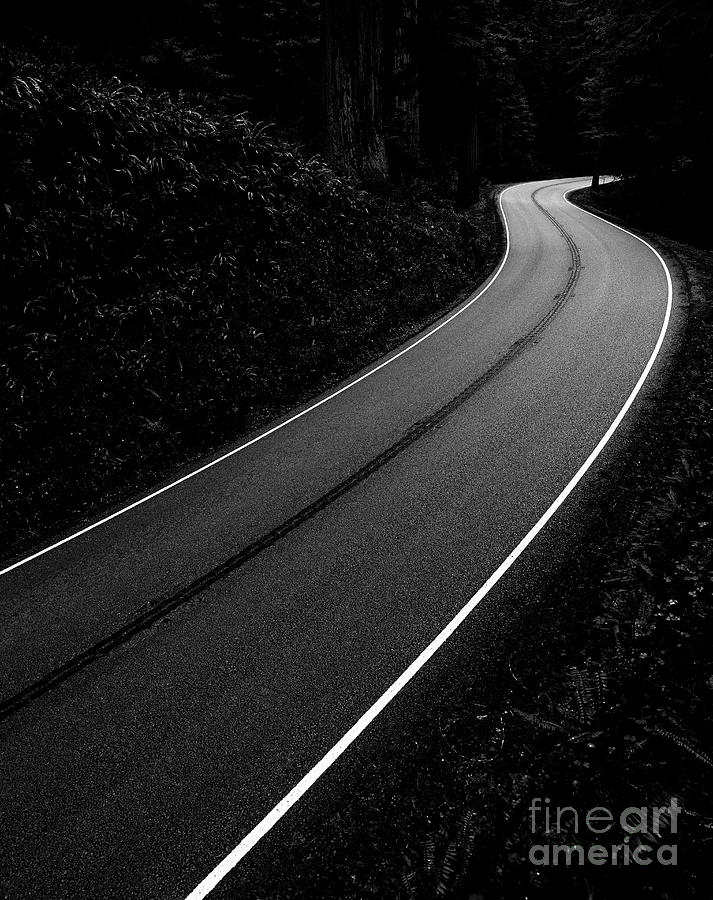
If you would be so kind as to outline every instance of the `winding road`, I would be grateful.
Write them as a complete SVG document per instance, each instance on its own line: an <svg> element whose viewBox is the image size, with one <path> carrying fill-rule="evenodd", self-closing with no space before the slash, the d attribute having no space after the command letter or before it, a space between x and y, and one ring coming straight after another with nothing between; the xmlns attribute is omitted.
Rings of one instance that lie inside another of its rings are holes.
<svg viewBox="0 0 713 900"><path fill-rule="evenodd" d="M672 293L669 271L654 249L640 239L570 204L564 195L584 179L512 185L500 197L508 234L507 253L487 283L450 314L370 368L155 493L5 569L0 577L0 749L2 769L0 895L9 900L180 900L219 896L226 876L256 843L274 838L273 825L290 830L291 804L316 804L326 779L347 791L374 720L398 722L405 696L414 704L433 656L447 671L451 634L479 617L485 595L506 629L509 580L538 541L556 553L567 544L567 508L614 451L620 424L636 414L637 394L669 348Z"/></svg>

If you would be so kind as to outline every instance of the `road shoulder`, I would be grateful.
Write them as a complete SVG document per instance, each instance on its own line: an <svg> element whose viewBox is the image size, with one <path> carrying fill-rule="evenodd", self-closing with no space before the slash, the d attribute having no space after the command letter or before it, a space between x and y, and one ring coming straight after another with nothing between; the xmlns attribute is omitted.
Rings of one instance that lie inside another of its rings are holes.
<svg viewBox="0 0 713 900"><path fill-rule="evenodd" d="M704 598L710 592L713 531L708 508L713 492L713 448L708 424L713 396L713 257L681 242L645 234L672 267L681 311L674 344L616 456L590 487L587 502L590 523L536 583L522 579L516 597L516 626L510 640L492 643L486 672L476 652L484 633L465 641L452 660L458 671L441 671L420 716L406 717L400 750L374 748L368 774L350 803L334 798L325 824L306 820L290 848L279 851L279 877L265 876L267 847L242 874L239 894L245 896L246 872L257 888L246 896L294 897L425 896L437 889L440 896L520 897L536 886L546 893L563 886L558 870L532 867L527 857L534 839L527 822L527 805L533 797L555 796L561 805L650 805L666 795L679 797L685 805L680 864L672 880L661 866L625 872L606 867L569 872L564 883L570 892L588 883L591 897L606 897L615 889L642 891L650 883L665 897L691 896L705 868L705 821L711 805L710 780L713 728L709 699L713 681L707 649L713 636L713 616Z"/></svg>

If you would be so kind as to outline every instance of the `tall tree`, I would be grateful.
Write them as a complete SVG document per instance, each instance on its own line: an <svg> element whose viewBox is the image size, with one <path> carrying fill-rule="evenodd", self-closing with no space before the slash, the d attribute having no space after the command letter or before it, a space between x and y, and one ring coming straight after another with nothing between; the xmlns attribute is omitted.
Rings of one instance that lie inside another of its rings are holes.
<svg viewBox="0 0 713 900"><path fill-rule="evenodd" d="M481 168L480 163L480 135L478 94L480 85L475 80L463 86L463 107L462 132L459 146L457 198L459 205L468 206L476 202L480 195Z"/></svg>
<svg viewBox="0 0 713 900"><path fill-rule="evenodd" d="M408 177L415 169L418 162L420 146L420 109L418 67L418 34L419 0L391 0L387 5L386 25L389 67L389 91L390 113L389 120L388 153L391 172L398 178Z"/></svg>
<svg viewBox="0 0 713 900"><path fill-rule="evenodd" d="M447 40L449 63L449 84L445 88L451 91L455 105L457 160L457 199L460 205L467 206L477 201L479 196L481 175L480 158L480 90L485 67L485 51L487 30L494 11L493 2L481 2L476 4L453 3L448 11L447 22Z"/></svg>
<svg viewBox="0 0 713 900"><path fill-rule="evenodd" d="M580 16L589 37L582 49L582 111L584 128L593 151L601 147L602 163L619 174L636 176L652 182L698 168L697 177L705 176L713 144L709 118L704 112L709 103L713 82L710 47L713 36L713 10L701 0L616 0L594 0L585 4L580 0Z"/></svg>
<svg viewBox="0 0 713 900"><path fill-rule="evenodd" d="M327 157L334 166L365 180L382 181L388 176L383 124L384 44L384 0L322 0L323 108Z"/></svg>

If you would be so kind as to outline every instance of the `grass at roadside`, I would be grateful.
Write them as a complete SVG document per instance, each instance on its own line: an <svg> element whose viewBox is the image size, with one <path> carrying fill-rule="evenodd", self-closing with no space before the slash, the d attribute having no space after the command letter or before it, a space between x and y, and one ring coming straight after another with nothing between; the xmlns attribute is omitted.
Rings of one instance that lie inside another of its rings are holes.
<svg viewBox="0 0 713 900"><path fill-rule="evenodd" d="M335 174L318 158L309 159L262 128L212 102L159 94L95 73L67 58L50 62L20 51L8 51L0 70L3 164L0 168L1 306L0 403L1 429L0 532L5 559L141 490L366 364L465 296L495 263L499 252L497 216L488 198L466 214L422 183L377 197Z"/></svg>
<svg viewBox="0 0 713 900"><path fill-rule="evenodd" d="M604 521L611 533L582 552L577 572L548 601L553 611L565 605L580 611L554 628L543 643L538 633L503 664L498 699L484 708L478 701L478 683L460 693L418 737L417 763L407 775L403 760L369 780L384 786L350 808L342 809L322 832L323 841L299 848L293 876L287 864L254 894L263 898L471 898L475 900L515 900L529 898L690 898L710 895L709 857L713 841L713 515L713 253L649 235L673 263L690 296L689 322L672 373L654 406L641 418L635 449L620 464ZM529 857L533 845L540 860L556 846L607 847L607 861L602 865L566 864L533 866ZM604 834L585 827L584 813L602 806L615 818ZM570 812L547 834L544 808L572 807L581 813L576 826ZM682 809L675 820L664 810L655 829L652 809L670 806L674 797ZM651 865L623 864L625 846L640 853ZM629 807L644 810L648 820L630 810L629 826L642 828L629 834L618 818ZM620 845L618 865L611 865L611 847ZM534 829L530 806L539 797ZM572 198L590 205L588 191Z"/></svg>

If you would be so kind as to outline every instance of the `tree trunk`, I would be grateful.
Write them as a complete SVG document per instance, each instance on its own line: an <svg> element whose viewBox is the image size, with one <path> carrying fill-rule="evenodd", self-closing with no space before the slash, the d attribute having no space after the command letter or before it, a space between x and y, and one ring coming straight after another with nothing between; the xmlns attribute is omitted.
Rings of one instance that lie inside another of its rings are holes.
<svg viewBox="0 0 713 900"><path fill-rule="evenodd" d="M463 132L460 143L458 163L458 176L457 199L459 207L466 207L476 203L479 198L480 188L479 145L479 121L478 110L477 89L474 85L469 92L469 96L465 98L463 117Z"/></svg>
<svg viewBox="0 0 713 900"><path fill-rule="evenodd" d="M414 174L417 167L420 143L420 120L417 57L418 27L418 0L390 0L387 7L391 14L388 21L391 44L390 48L391 70L391 114L389 144L389 162L396 175L407 179Z"/></svg>
<svg viewBox="0 0 713 900"><path fill-rule="evenodd" d="M601 144L600 140L597 140L595 146L593 156L593 169L594 173L592 177L591 189L596 192L600 190L601 176Z"/></svg>
<svg viewBox="0 0 713 900"><path fill-rule="evenodd" d="M420 122L420 144L425 154L438 170L444 169L450 159L446 147L449 135L446 121L448 104L443 103L444 82L448 82L448 88L452 90L452 85L444 63L444 46L447 29L447 12L441 0L419 0L417 40L417 59L420 79L419 88Z"/></svg>
<svg viewBox="0 0 713 900"><path fill-rule="evenodd" d="M384 71L384 17L383 0L322 0L323 111L326 155L335 167L365 180L382 181L387 177L386 153L383 131L383 109L382 90Z"/></svg>

